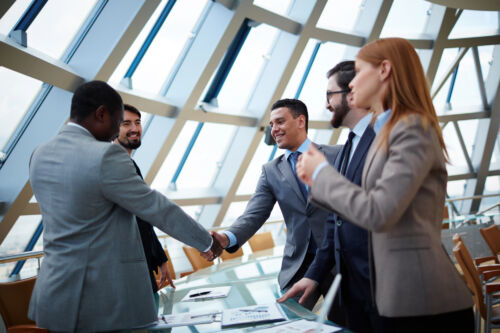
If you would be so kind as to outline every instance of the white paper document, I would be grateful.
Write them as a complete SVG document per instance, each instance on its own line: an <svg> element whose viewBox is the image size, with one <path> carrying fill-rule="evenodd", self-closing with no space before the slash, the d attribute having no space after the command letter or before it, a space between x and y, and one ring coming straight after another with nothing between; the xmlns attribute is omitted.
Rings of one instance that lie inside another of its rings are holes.
<svg viewBox="0 0 500 333"><path fill-rule="evenodd" d="M185 326L202 324L206 324L214 322L217 316L221 312L215 312L211 312L189 313L183 313L171 315L163 315L159 317L157 322L152 326L148 327L148 330L164 329L166 328L180 326Z"/></svg>
<svg viewBox="0 0 500 333"><path fill-rule="evenodd" d="M265 323L277 321L282 321L287 320L279 305L275 303L270 304L249 306L224 310L222 313L222 320L221 327L226 327L238 325L242 325L252 323Z"/></svg>
<svg viewBox="0 0 500 333"><path fill-rule="evenodd" d="M188 293L181 301L191 301L206 300L227 297L230 291L231 286L221 286L223 287L218 287L202 288L190 290Z"/></svg>
<svg viewBox="0 0 500 333"><path fill-rule="evenodd" d="M314 321L308 321L303 319L301 320L291 322L281 325L256 331L256 332L263 333L314 333L317 327L317 323ZM331 333L340 331L342 328L332 326L323 324L320 330L321 333Z"/></svg>

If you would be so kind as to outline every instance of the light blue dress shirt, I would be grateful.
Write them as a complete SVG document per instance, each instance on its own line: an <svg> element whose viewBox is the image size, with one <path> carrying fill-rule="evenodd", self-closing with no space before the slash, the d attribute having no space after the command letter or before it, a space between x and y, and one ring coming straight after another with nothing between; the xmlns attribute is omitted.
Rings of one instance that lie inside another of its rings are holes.
<svg viewBox="0 0 500 333"><path fill-rule="evenodd" d="M231 232L226 230L221 233L223 233L227 236L229 240L229 245L226 247L231 247L236 245L237 241L236 236ZM306 139L297 150L301 153L305 153L309 148L311 142L307 137ZM295 172L295 163L293 159L289 159L290 155L294 152L292 151L287 149L285 152L285 157L290 163L293 171ZM309 190L307 184L306 187L307 191Z"/></svg>

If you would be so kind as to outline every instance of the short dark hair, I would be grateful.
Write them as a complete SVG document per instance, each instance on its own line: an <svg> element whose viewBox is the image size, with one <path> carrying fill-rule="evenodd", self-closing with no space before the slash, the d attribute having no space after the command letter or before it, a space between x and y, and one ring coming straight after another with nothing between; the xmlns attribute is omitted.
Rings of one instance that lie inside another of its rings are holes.
<svg viewBox="0 0 500 333"><path fill-rule="evenodd" d="M139 110L135 107L129 104L124 104L124 110L135 114L138 115L139 119L141 119L141 114Z"/></svg>
<svg viewBox="0 0 500 333"><path fill-rule="evenodd" d="M292 115L294 119L301 115L305 115L305 123L306 133L308 129L308 111L306 105L301 101L297 99L282 99L277 101L272 105L271 110L271 111L277 109L277 108L286 107L290 110Z"/></svg>
<svg viewBox="0 0 500 333"><path fill-rule="evenodd" d="M79 86L76 90L72 98L71 106L70 119L80 122L85 119L100 106L104 104L110 113L110 114L114 114L117 110L121 109L123 104L121 96L110 86L106 82L100 81L90 81Z"/></svg>
<svg viewBox="0 0 500 333"><path fill-rule="evenodd" d="M339 63L334 67L327 72L327 79L331 78L333 75L337 74L337 83L339 87L343 90L350 91L349 84L355 76L355 61L344 61Z"/></svg>

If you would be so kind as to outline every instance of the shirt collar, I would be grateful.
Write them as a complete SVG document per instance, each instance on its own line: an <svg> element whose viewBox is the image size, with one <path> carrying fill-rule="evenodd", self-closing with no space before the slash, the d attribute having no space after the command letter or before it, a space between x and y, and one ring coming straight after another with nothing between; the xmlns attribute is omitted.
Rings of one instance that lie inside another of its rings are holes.
<svg viewBox="0 0 500 333"><path fill-rule="evenodd" d="M351 131L355 133L355 135L361 137L368 126L369 125L372 118L372 113L370 113L366 115L360 120L358 122Z"/></svg>
<svg viewBox="0 0 500 333"><path fill-rule="evenodd" d="M76 123L70 121L70 122L67 123L67 125L77 127L84 130L85 131L89 134L93 136L90 131L87 130L87 129L80 125Z"/></svg>
<svg viewBox="0 0 500 333"><path fill-rule="evenodd" d="M303 153L307 151L308 150L311 143L311 142L307 137L306 139L297 150L298 152ZM285 152L285 157L288 161L289 156L293 153L293 151L286 149Z"/></svg>
<svg viewBox="0 0 500 333"><path fill-rule="evenodd" d="M377 119L376 119L373 127L376 134L378 134L383 127L387 122L390 116L392 110L390 109L388 109L378 116Z"/></svg>

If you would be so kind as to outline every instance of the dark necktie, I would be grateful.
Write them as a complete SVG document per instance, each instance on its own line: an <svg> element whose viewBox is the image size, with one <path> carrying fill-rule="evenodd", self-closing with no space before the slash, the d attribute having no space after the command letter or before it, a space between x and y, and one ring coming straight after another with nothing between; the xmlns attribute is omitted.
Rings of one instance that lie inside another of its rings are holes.
<svg viewBox="0 0 500 333"><path fill-rule="evenodd" d="M348 139L344 147L344 149L342 155L341 167L340 170L342 175L345 175L349 161L350 154L352 146L352 141L355 136L355 133L351 131L349 134Z"/></svg>
<svg viewBox="0 0 500 333"><path fill-rule="evenodd" d="M300 189L303 196L306 201L307 201L308 194L307 191L305 184L299 179L297 173L296 174L296 169L298 161L298 157L302 154L300 152L296 151L291 154L291 158L293 159L295 168L293 168L294 174L295 177Z"/></svg>

